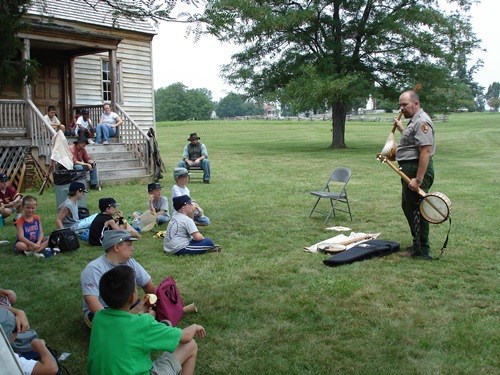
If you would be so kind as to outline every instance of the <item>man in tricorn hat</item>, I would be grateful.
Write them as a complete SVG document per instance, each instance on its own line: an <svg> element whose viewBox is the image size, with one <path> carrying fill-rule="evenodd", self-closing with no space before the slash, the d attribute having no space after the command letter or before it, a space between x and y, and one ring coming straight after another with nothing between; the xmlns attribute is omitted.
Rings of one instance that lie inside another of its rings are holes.
<svg viewBox="0 0 500 375"><path fill-rule="evenodd" d="M85 148L89 142L86 137L80 137L69 146L69 149L72 155L73 162L75 170L80 171L89 171L90 175L90 189L99 189L99 182L96 163L95 161L91 159Z"/></svg>
<svg viewBox="0 0 500 375"><path fill-rule="evenodd" d="M188 139L187 139L190 143L185 146L183 152L183 159L178 163L178 167L183 168L189 169L191 167L197 166L201 167L204 173L203 178L204 183L209 183L210 179L210 162L208 159L208 154L206 146L202 143L198 141L201 139L197 135L197 133L191 133Z"/></svg>

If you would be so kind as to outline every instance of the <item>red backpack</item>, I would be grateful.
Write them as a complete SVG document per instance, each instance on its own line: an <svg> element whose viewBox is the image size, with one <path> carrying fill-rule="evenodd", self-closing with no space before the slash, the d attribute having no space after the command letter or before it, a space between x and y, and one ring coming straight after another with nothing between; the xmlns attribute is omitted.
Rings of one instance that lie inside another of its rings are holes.
<svg viewBox="0 0 500 375"><path fill-rule="evenodd" d="M183 302L176 285L174 278L170 276L162 281L160 285L156 288L155 293L159 300L155 303L156 318L159 322L166 319L171 322L173 326L176 326L184 314L183 308L184 308Z"/></svg>

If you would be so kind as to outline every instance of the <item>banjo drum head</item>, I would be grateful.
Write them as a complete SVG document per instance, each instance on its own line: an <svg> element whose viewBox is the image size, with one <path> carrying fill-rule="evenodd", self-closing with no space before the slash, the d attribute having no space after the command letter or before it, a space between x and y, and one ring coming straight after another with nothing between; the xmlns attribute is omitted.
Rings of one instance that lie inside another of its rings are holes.
<svg viewBox="0 0 500 375"><path fill-rule="evenodd" d="M444 222L450 216L451 210L451 202L448 197L441 193L436 192L427 194L423 199L420 204L420 211L424 219L433 224L438 224Z"/></svg>

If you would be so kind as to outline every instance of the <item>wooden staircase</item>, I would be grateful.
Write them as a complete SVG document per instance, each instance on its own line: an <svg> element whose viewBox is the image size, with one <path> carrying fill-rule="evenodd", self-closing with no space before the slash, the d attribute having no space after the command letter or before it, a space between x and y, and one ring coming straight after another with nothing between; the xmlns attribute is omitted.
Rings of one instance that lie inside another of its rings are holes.
<svg viewBox="0 0 500 375"><path fill-rule="evenodd" d="M86 149L92 159L97 161L100 181L103 185L110 184L115 184L125 182L132 180L138 180L142 183L149 181L152 175L148 174L147 168L140 165L140 161L131 154L123 143L112 143L108 145L96 144L90 144L86 146Z"/></svg>

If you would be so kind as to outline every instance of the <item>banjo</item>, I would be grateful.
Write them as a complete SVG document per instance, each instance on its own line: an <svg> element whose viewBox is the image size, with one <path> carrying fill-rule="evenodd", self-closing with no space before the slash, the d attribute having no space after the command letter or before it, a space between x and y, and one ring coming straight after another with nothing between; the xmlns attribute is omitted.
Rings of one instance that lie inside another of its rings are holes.
<svg viewBox="0 0 500 375"><path fill-rule="evenodd" d="M447 196L439 192L425 193L422 189L418 188L417 192L422 198L419 208L422 216L425 220L432 224L439 224L445 221L450 217L451 211L451 201ZM402 179L408 183L412 180L407 176L398 168L385 156L378 153L377 158L380 162L385 163L391 167L394 171L400 175Z"/></svg>

